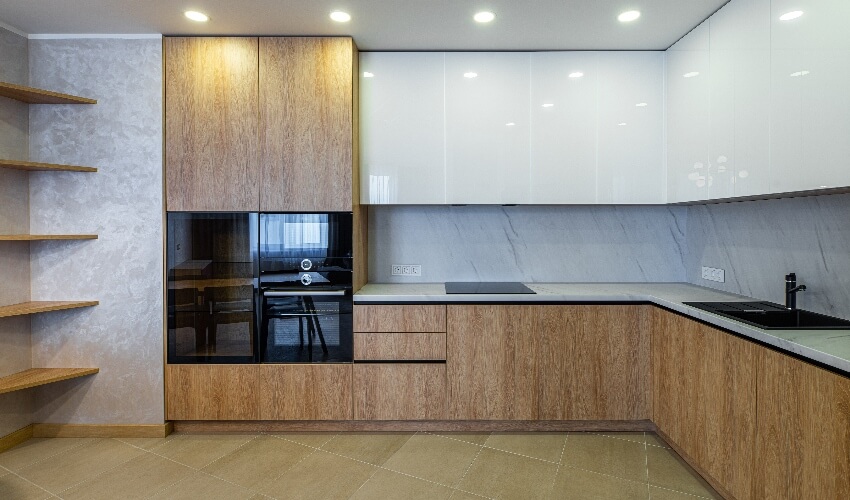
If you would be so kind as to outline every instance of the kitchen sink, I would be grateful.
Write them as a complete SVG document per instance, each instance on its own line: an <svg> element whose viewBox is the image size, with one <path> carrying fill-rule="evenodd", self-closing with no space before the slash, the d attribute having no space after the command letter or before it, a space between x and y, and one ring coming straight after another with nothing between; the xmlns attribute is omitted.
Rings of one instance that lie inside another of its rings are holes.
<svg viewBox="0 0 850 500"><path fill-rule="evenodd" d="M685 302L684 304L722 316L764 329L850 329L850 321L839 318L804 310L788 310L781 305L769 302Z"/></svg>

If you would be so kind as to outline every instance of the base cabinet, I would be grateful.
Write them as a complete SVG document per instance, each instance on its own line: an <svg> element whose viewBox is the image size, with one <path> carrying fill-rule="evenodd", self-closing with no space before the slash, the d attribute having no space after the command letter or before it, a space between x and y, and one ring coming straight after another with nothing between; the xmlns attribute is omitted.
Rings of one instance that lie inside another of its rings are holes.
<svg viewBox="0 0 850 500"><path fill-rule="evenodd" d="M259 365L166 365L165 372L166 406L166 420L257 420L259 416Z"/></svg>
<svg viewBox="0 0 850 500"><path fill-rule="evenodd" d="M442 363L364 363L354 365L354 418L358 420L444 420L446 416L446 365Z"/></svg>
<svg viewBox="0 0 850 500"><path fill-rule="evenodd" d="M352 420L352 364L282 364L280 365L260 365L260 399L259 420Z"/></svg>

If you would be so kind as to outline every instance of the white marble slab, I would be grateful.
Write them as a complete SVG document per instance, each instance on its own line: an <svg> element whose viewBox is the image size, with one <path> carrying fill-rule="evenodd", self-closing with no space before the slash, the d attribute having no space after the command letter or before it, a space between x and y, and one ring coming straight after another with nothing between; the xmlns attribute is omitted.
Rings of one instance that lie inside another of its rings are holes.
<svg viewBox="0 0 850 500"><path fill-rule="evenodd" d="M643 302L655 304L775 347L827 365L850 374L850 330L764 330L685 305L683 302L702 301L752 301L757 299L741 295L685 283L525 283L537 294L446 294L443 283L399 284L369 283L354 294L354 302L362 304L380 302L403 303L429 303L500 302L510 303L541 302Z"/></svg>

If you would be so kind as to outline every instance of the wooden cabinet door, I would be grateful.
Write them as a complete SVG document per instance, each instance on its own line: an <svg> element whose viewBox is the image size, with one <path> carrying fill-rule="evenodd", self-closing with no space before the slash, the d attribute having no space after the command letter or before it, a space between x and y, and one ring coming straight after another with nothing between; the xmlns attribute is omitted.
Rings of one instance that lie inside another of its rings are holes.
<svg viewBox="0 0 850 500"><path fill-rule="evenodd" d="M654 315L652 338L653 350L653 419L660 430L669 437L704 471L737 498L749 498L755 471L754 453L756 421L756 366L759 347L750 342L676 314L656 309Z"/></svg>
<svg viewBox="0 0 850 500"><path fill-rule="evenodd" d="M441 363L417 363L413 364L401 363L362 363L354 365L354 418L360 420L445 420L446 396L446 365Z"/></svg>
<svg viewBox="0 0 850 500"><path fill-rule="evenodd" d="M532 420L538 418L538 363L540 320L540 306L488 305L448 305L447 310L447 345L448 419L473 420Z"/></svg>
<svg viewBox="0 0 850 500"><path fill-rule="evenodd" d="M258 399L259 365L197 365L165 365L166 420L255 420L259 419Z"/></svg>
<svg viewBox="0 0 850 500"><path fill-rule="evenodd" d="M596 305L580 306L553 306L542 306L542 320L539 373L540 395L540 418L544 420L647 420L651 418L650 369L648 318L651 312L650 306L635 305L621 306Z"/></svg>
<svg viewBox="0 0 850 500"><path fill-rule="evenodd" d="M850 379L835 374L777 352L761 349L758 366L758 427L755 454L758 471L752 498L790 499L817 498L827 499L850 498Z"/></svg>
<svg viewBox="0 0 850 500"><path fill-rule="evenodd" d="M305 212L352 211L353 85L354 44L351 38L294 37L276 38L260 38L260 111L260 157L262 167L260 205L262 211L296 211Z"/></svg>
<svg viewBox="0 0 850 500"><path fill-rule="evenodd" d="M260 420L352 420L352 364L265 364L260 366Z"/></svg>
<svg viewBox="0 0 850 500"><path fill-rule="evenodd" d="M166 209L170 211L255 211L259 210L258 112L258 40L253 38L165 37L165 131Z"/></svg>

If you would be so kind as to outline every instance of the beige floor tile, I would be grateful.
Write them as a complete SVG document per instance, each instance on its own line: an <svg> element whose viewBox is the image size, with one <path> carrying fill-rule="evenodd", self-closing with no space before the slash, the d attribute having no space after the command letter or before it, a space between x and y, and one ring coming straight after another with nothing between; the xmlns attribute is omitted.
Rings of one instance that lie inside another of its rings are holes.
<svg viewBox="0 0 850 500"><path fill-rule="evenodd" d="M459 490L455 490L449 500L484 500L488 498L480 495L472 494L472 493Z"/></svg>
<svg viewBox="0 0 850 500"><path fill-rule="evenodd" d="M556 463L560 460L567 434L561 433L493 433L484 444L484 446Z"/></svg>
<svg viewBox="0 0 850 500"><path fill-rule="evenodd" d="M530 458L507 453L501 451L484 448L473 463L462 480L456 488L494 498L515 499L522 499L545 498L551 488L557 469L557 465Z"/></svg>
<svg viewBox="0 0 850 500"><path fill-rule="evenodd" d="M696 496L680 492L659 488L654 486L650 486L650 500L698 500L703 497Z"/></svg>
<svg viewBox="0 0 850 500"><path fill-rule="evenodd" d="M667 448L670 446L662 439L654 433L647 433L646 437L646 441L648 445L657 446Z"/></svg>
<svg viewBox="0 0 850 500"><path fill-rule="evenodd" d="M208 500L245 500L255 497L255 493L249 490L210 476L202 472L193 472L189 477L168 487L150 498L154 500L195 500L199 499Z"/></svg>
<svg viewBox="0 0 850 500"><path fill-rule="evenodd" d="M351 499L372 500L435 500L448 499L454 491L450 488L387 470L380 469L354 493Z"/></svg>
<svg viewBox="0 0 850 500"><path fill-rule="evenodd" d="M308 456L281 476L262 488L260 492L278 499L306 500L311 499L347 499L378 470L375 466L319 450Z"/></svg>
<svg viewBox="0 0 850 500"><path fill-rule="evenodd" d="M646 482L646 456L645 445L625 440L590 434L572 434L568 437L562 461L562 465L610 475L639 482Z"/></svg>
<svg viewBox="0 0 850 500"><path fill-rule="evenodd" d="M311 447L320 448L337 434L332 432L277 432L268 434L270 435L289 440Z"/></svg>
<svg viewBox="0 0 850 500"><path fill-rule="evenodd" d="M459 482L467 468L475 458L481 448L474 444L433 435L419 434L413 436L394 454L384 463L383 467L449 486L454 486Z"/></svg>
<svg viewBox="0 0 850 500"><path fill-rule="evenodd" d="M80 438L32 438L17 446L0 454L0 466L4 467L13 471L17 471L34 463L83 445L92 443L96 439Z"/></svg>
<svg viewBox="0 0 850 500"><path fill-rule="evenodd" d="M238 448L256 437L255 435L239 435L218 434L214 435L179 435L152 450L151 452L196 469L200 469Z"/></svg>
<svg viewBox="0 0 850 500"><path fill-rule="evenodd" d="M713 493L708 485L670 450L658 447L649 446L647 455L648 461L649 484L694 495L714 498Z"/></svg>
<svg viewBox="0 0 850 500"><path fill-rule="evenodd" d="M447 432L446 432L444 433L434 433L434 434L479 445L484 445L491 433L487 432L477 433Z"/></svg>
<svg viewBox="0 0 850 500"><path fill-rule="evenodd" d="M414 433L343 433L336 436L325 444L322 449L326 451L379 466L384 464L388 458L394 454Z"/></svg>
<svg viewBox="0 0 850 500"><path fill-rule="evenodd" d="M315 450L305 446L271 436L259 436L238 449L207 466L203 470L213 475L249 489L253 489L261 487L278 477L291 467Z"/></svg>
<svg viewBox="0 0 850 500"><path fill-rule="evenodd" d="M156 455L147 453L102 474L77 485L61 493L62 499L73 500L108 500L119 498L123 500L142 499L175 483L190 476L193 471L187 467Z"/></svg>
<svg viewBox="0 0 850 500"><path fill-rule="evenodd" d="M568 467L562 467L559 472L549 498L554 499L610 500L648 500L648 488L646 484L626 480L610 476Z"/></svg>
<svg viewBox="0 0 850 500"><path fill-rule="evenodd" d="M25 478L54 493L59 492L102 473L145 453L144 451L113 439L95 439L90 442L39 462L20 470L19 474Z"/></svg>
<svg viewBox="0 0 850 500"><path fill-rule="evenodd" d="M608 437L626 440L643 444L647 441L644 433L616 432L610 433L602 433L600 434Z"/></svg>
<svg viewBox="0 0 850 500"><path fill-rule="evenodd" d="M13 474L8 474L0 477L0 498L4 499L27 500L41 500L54 497L52 494L25 480Z"/></svg>
<svg viewBox="0 0 850 500"><path fill-rule="evenodd" d="M146 450L150 450L157 447L178 436L177 434L172 434L164 438L116 438L117 440Z"/></svg>

